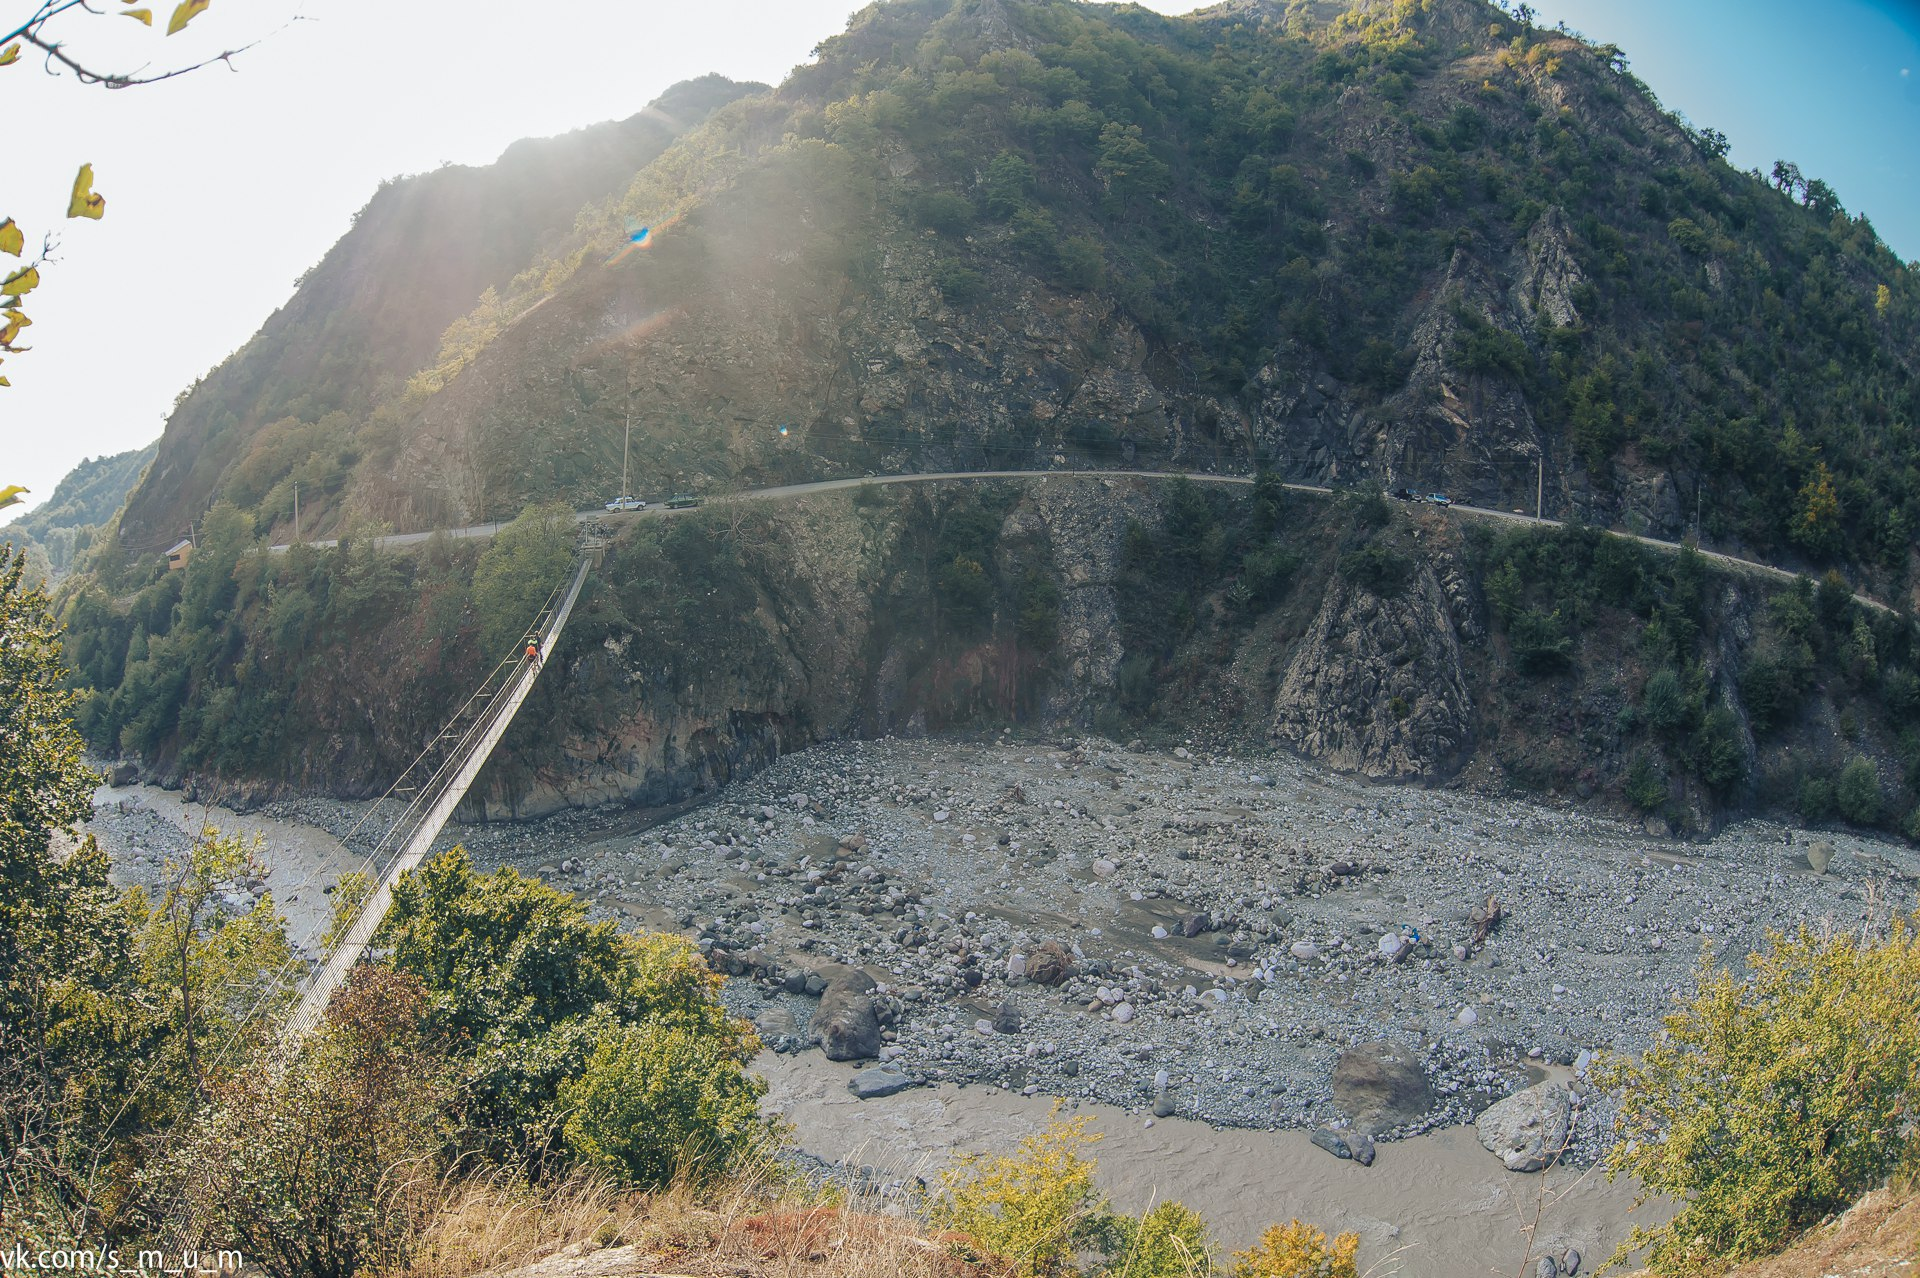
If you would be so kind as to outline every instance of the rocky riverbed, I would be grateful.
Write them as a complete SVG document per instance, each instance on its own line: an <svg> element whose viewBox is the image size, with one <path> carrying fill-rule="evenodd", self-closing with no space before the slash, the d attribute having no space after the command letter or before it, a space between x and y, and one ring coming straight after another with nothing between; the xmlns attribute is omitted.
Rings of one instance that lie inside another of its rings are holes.
<svg viewBox="0 0 1920 1278"><path fill-rule="evenodd" d="M1590 1154L1605 1112L1581 1079L1596 1049L1641 1049L1703 953L1733 961L1759 945L1767 928L1876 925L1914 905L1920 857L1892 843L1749 822L1702 844L1677 844L1614 821L1443 791L1367 785L1281 757L1122 747L1103 741L882 741L832 745L790 756L697 809L639 831L624 813L575 813L532 826L471 827L461 835L483 864L510 863L562 883L633 924L688 932L731 974L729 998L775 1048L886 1063L874 1087L956 1082L1086 1100L1235 1127L1352 1127L1388 1138L1473 1120L1503 1095L1539 1083L1550 1126L1561 1104L1573 1111L1573 1155Z"/></svg>
<svg viewBox="0 0 1920 1278"><path fill-rule="evenodd" d="M692 935L730 980L726 996L777 1052L813 1051L883 1067L856 1077L872 1093L951 1082L1076 1099L1225 1126L1316 1129L1329 1152L1368 1160L1374 1143L1480 1119L1494 1101L1525 1088L1524 1112L1496 1111L1483 1134L1515 1170L1542 1162L1527 1134L1568 1129L1569 1159L1591 1156L1608 1114L1582 1080L1593 1051L1641 1049L1702 955L1735 962L1774 928L1875 926L1914 906L1920 856L1892 843L1749 822L1698 845L1671 842L1626 825L1551 808L1445 791L1371 785L1278 756L1120 746L1103 740L887 741L827 745L795 755L677 815L601 808L527 824L454 828L483 867L508 863L583 895L606 916ZM236 818L348 830L366 807L305 800ZM135 808L102 814L108 828L142 819Z"/></svg>

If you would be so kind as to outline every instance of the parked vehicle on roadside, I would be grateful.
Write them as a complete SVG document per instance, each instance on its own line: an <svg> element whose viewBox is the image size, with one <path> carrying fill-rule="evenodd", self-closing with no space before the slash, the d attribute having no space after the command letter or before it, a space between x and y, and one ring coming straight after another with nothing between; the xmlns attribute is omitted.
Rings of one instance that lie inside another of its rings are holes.
<svg viewBox="0 0 1920 1278"><path fill-rule="evenodd" d="M1441 493L1432 493L1427 495L1426 500L1431 503L1445 507L1452 504L1450 497Z"/></svg>
<svg viewBox="0 0 1920 1278"><path fill-rule="evenodd" d="M610 512L619 512L645 510L647 504L645 500L626 495L622 495L607 502L604 508Z"/></svg>
<svg viewBox="0 0 1920 1278"><path fill-rule="evenodd" d="M686 494L677 494L668 498L664 505L669 509L683 509L697 507L702 504L702 499L696 495Z"/></svg>

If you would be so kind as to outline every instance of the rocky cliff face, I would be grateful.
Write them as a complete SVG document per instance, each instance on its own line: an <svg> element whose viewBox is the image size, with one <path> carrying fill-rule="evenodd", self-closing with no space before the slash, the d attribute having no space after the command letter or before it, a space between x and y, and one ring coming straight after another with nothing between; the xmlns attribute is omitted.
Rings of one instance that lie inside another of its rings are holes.
<svg viewBox="0 0 1920 1278"><path fill-rule="evenodd" d="M1316 618L1292 658L1273 708L1271 735L1305 754L1337 768L1379 779L1429 779L1443 775L1462 760L1472 744L1474 710L1453 613L1431 564L1422 564L1402 589L1384 596L1358 582L1334 581Z"/></svg>
<svg viewBox="0 0 1920 1278"><path fill-rule="evenodd" d="M484 803L488 815L521 817L611 800L649 805L672 803L818 740L845 736L925 733L929 724L1018 714L1026 681L1039 688L1038 722L1086 725L1110 701L1121 656L1114 596L1121 543L1130 520L1158 520L1156 486L1136 481L1054 479L1025 483L995 530L996 573L1008 581L1043 572L1059 589L1058 643L1043 659L1022 649L1009 624L969 642L938 643L927 580L898 554L913 511L836 494L793 507L754 504L710 510L694 539L714 541L739 567L704 589L668 559L618 549L599 571L557 667L508 740Z"/></svg>

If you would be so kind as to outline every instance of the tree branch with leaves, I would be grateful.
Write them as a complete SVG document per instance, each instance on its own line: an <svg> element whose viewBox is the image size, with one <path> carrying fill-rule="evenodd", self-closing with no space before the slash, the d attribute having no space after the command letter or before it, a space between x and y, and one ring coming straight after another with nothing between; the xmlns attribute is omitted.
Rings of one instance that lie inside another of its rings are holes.
<svg viewBox="0 0 1920 1278"><path fill-rule="evenodd" d="M95 8L93 0L32 0L29 13L0 35L0 70L18 65L29 52L39 54L48 75L69 75L86 85L120 89L158 83L220 63L228 64L252 43L166 69L111 70L74 48L69 37L86 18L127 17L152 29L156 23L152 9L137 6L137 0L120 0L120 8ZM54 242L50 233L43 237L38 253L14 269L0 268L0 353L19 354L31 349L17 344L23 330L33 323L21 307L22 299L41 284L41 268L50 261ZM71 189L67 217L99 220L105 213L105 198L93 190L94 172L91 163L80 164ZM210 6L212 0L179 0L164 28L162 39L179 33ZM27 235L12 216L0 218L0 253L21 260L26 251ZM11 384L0 374L0 388Z"/></svg>

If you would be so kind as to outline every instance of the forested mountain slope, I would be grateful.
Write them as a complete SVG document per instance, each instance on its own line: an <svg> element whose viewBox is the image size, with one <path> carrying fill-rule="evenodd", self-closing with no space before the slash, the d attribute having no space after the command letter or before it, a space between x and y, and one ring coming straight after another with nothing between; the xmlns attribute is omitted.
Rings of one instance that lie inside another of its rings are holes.
<svg viewBox="0 0 1920 1278"><path fill-rule="evenodd" d="M28 552L31 571L45 577L57 577L71 570L79 556L91 547L95 530L111 522L155 455L156 444L144 448L82 461L59 482L51 496L44 502L0 528L0 542L11 542Z"/></svg>
<svg viewBox="0 0 1920 1278"><path fill-rule="evenodd" d="M1214 509L1126 484L921 507L865 494L842 517L804 511L760 530L734 506L619 551L542 728L509 747L492 800L519 812L592 797L666 798L818 737L1013 718L1130 732L1194 714L1374 776L1521 783L1696 828L1761 804L1920 831L1920 648L1907 618L1850 604L1848 580L1900 605L1912 600L1920 279L1819 181L1732 171L1718 136L1667 116L1617 56L1471 0L1223 5L1185 18L1065 0L897 0L868 7L778 89L734 99L570 215L403 374L344 376L366 408L299 406L229 450L196 444L211 380L184 405L126 518L163 506L169 456L213 504L195 568L165 575L149 551L102 557L67 612L90 738L171 774L207 771L266 786L377 788L501 650L492 637L550 589L511 554L446 543L403 561L369 545L264 558L248 547L288 534L296 478L308 536L508 517L542 498L597 505L615 486L627 420L641 496L871 471L1123 463L1145 468L1247 467L1356 490L1336 501ZM1402 483L1484 503L1677 537L1805 569L1823 584L1758 585L1592 534L1485 536L1379 499ZM221 377L280 358L265 333Z"/></svg>
<svg viewBox="0 0 1920 1278"><path fill-rule="evenodd" d="M1822 182L1770 181L1726 166L1720 139L1670 118L1613 52L1520 24L1481 0L1397 0L1354 7L1237 2L1183 18L1055 0L897 0L868 8L775 92L735 103L681 139L449 330L436 365L378 411L318 432L357 460L343 506L408 526L512 513L530 498L605 499L630 412L645 487L712 486L846 470L1130 459L1151 465L1270 464L1292 478L1440 488L1483 503L1531 507L1541 486L1548 512L1677 537L1699 521L1706 543L1804 565L1846 564L1888 591L1904 579L1920 512L1915 438L1920 285ZM280 527L289 512L261 498L277 467L225 471L217 488ZM645 250L619 251L638 226L651 228ZM227 465L203 447L203 473Z"/></svg>
<svg viewBox="0 0 1920 1278"><path fill-rule="evenodd" d="M639 114L558 137L518 141L489 167L452 166L383 184L346 234L298 284L292 296L246 345L183 394L167 425L152 472L131 499L119 530L121 546L140 556L165 548L203 514L217 493L291 519L293 480L301 481L303 504L319 519L338 509L370 414L433 357L448 326L496 289L507 289L535 256L571 230L580 207L607 196L719 105L757 88L711 76L676 86Z"/></svg>

